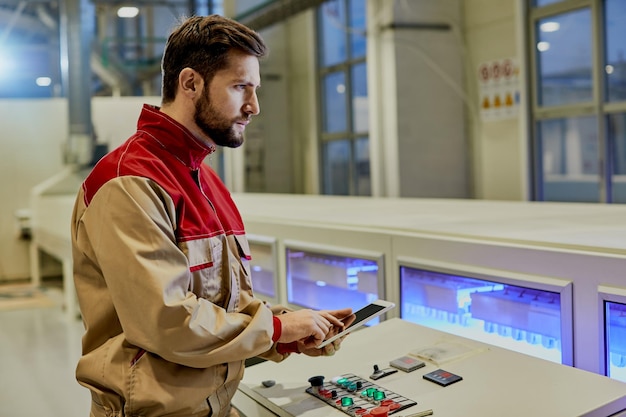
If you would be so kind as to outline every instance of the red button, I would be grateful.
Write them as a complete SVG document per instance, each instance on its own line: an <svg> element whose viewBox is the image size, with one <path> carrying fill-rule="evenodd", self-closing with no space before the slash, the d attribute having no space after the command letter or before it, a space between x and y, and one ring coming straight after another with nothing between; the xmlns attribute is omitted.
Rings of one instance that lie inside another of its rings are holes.
<svg viewBox="0 0 626 417"><path fill-rule="evenodd" d="M376 407L370 411L370 415L373 417L388 417L388 413L389 409L386 407Z"/></svg>

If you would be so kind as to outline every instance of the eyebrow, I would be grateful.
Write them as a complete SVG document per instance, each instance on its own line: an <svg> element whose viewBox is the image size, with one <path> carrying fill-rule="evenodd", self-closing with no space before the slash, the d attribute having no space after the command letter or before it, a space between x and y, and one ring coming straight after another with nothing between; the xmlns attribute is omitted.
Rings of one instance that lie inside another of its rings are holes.
<svg viewBox="0 0 626 417"><path fill-rule="evenodd" d="M253 86L256 88L254 89L259 89L261 86L261 84L256 85L252 82L248 81L244 79L237 79L233 80L234 85L235 84L244 84L248 86Z"/></svg>
<svg viewBox="0 0 626 417"><path fill-rule="evenodd" d="M230 80L234 83L250 85L254 85L254 83L247 78L238 77L236 74L233 74L234 76L232 80Z"/></svg>

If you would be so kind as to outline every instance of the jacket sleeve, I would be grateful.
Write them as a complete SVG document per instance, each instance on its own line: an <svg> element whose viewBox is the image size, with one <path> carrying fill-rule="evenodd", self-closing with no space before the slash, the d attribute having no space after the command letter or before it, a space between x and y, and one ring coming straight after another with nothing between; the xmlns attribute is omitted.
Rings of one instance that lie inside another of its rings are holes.
<svg viewBox="0 0 626 417"><path fill-rule="evenodd" d="M272 340L273 330L272 310L259 300L251 296L239 312L228 312L223 308L188 291L191 279L188 260L175 242L176 220L174 202L160 187L148 179L136 177L121 177L107 182L96 194L88 206L75 220L75 246L100 270L98 279L103 279L110 299L94 300L94 302L112 303L126 339L131 344L158 355L171 362L191 367L204 368L223 363L241 360L265 353L274 360L282 360L286 355L275 354Z"/></svg>

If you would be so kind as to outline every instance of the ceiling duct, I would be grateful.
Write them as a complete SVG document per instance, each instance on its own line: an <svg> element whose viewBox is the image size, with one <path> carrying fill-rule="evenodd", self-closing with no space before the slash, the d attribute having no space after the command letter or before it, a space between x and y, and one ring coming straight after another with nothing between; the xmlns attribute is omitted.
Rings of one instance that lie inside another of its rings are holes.
<svg viewBox="0 0 626 417"><path fill-rule="evenodd" d="M95 30L95 25L93 17L95 13L94 7L89 0L65 0L60 3L61 8L60 19L60 58L63 83L67 91L69 111L69 137L66 143L65 154L65 164L83 166L88 165L92 160L95 142L92 123L91 106L91 70L89 61L92 41Z"/></svg>
<svg viewBox="0 0 626 417"><path fill-rule="evenodd" d="M284 21L293 16L307 9L316 7L328 0L272 0L261 4L240 15L235 17L236 20L257 31L277 23Z"/></svg>

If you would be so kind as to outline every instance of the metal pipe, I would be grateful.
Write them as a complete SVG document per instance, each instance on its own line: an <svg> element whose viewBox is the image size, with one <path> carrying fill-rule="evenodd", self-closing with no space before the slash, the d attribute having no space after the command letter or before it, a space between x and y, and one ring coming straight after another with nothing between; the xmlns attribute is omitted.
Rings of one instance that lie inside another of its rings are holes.
<svg viewBox="0 0 626 417"><path fill-rule="evenodd" d="M88 0L62 0L60 4L60 34L61 68L64 92L68 98L69 114L69 136L65 148L65 164L84 166L92 162L95 140L92 123L91 106L91 92L92 86L90 60L92 40L95 32L95 10L93 4Z"/></svg>

